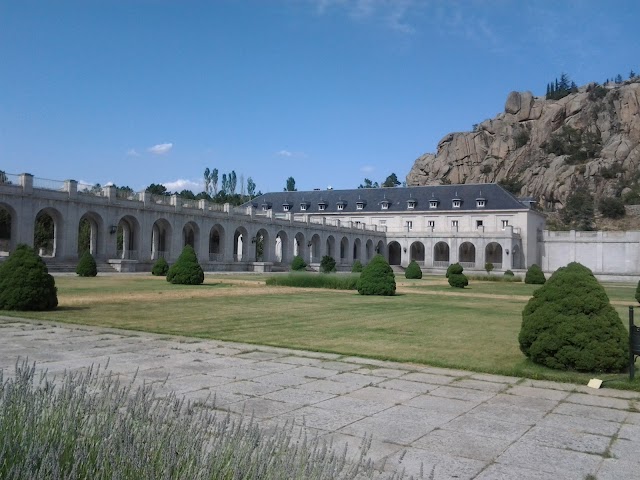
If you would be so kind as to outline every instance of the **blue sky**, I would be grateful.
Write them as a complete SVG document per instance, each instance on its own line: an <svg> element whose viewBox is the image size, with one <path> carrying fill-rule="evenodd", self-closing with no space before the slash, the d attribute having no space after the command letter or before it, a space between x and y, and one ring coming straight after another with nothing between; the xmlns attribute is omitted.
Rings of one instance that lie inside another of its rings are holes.
<svg viewBox="0 0 640 480"><path fill-rule="evenodd" d="M501 112L508 93L514 89L544 95L547 82L565 72L579 85L640 71L640 3L591 1L265 0L258 1L64 0L0 0L0 169L10 173L32 172L36 177L127 185L139 191L151 183L164 183L172 190L201 190L205 167L253 178L259 191L283 190L287 177L294 176L298 190L357 187L365 177L381 182L393 171L403 180L418 155L435 151L438 141L449 132L470 130L472 125Z"/></svg>

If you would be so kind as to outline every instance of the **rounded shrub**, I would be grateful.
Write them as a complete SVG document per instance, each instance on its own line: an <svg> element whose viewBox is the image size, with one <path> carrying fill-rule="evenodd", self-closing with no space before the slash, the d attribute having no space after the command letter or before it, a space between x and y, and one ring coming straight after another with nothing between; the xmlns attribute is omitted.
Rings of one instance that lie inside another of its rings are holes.
<svg viewBox="0 0 640 480"><path fill-rule="evenodd" d="M557 270L543 286L537 289L523 310L521 330L519 334L520 350L533 361L551 368L592 372L617 372L626 369L628 361L628 340L626 331L616 311L611 305L603 287L597 281L589 269L578 263L574 262Z"/></svg>
<svg viewBox="0 0 640 480"><path fill-rule="evenodd" d="M304 270L307 266L306 262L304 260L301 256L295 256L291 264L291 270L295 271L299 271Z"/></svg>
<svg viewBox="0 0 640 480"><path fill-rule="evenodd" d="M190 245L186 245L177 260L168 270L166 278L168 282L175 284L198 285L203 283L204 279L204 273L198 261L195 251Z"/></svg>
<svg viewBox="0 0 640 480"><path fill-rule="evenodd" d="M640 301L640 281L639 281L636 288L635 294L635 298L639 303Z"/></svg>
<svg viewBox="0 0 640 480"><path fill-rule="evenodd" d="M507 277L514 277L514 273L510 270L507 270L504 272L504 276Z"/></svg>
<svg viewBox="0 0 640 480"><path fill-rule="evenodd" d="M323 273L330 273L336 271L336 262L334 258L330 256L326 255L321 259L320 266L320 272Z"/></svg>
<svg viewBox="0 0 640 480"><path fill-rule="evenodd" d="M421 279L422 277L422 271L420 267L416 261L411 261L407 267L405 271L405 278L410 279Z"/></svg>
<svg viewBox="0 0 640 480"><path fill-rule="evenodd" d="M540 267L536 264L532 264L529 268L526 273L525 278L525 284L539 284L541 285L546 283L546 278Z"/></svg>
<svg viewBox="0 0 640 480"><path fill-rule="evenodd" d="M0 310L27 310L34 311L54 309L58 305L57 292L53 276L49 274L46 264L36 253L34 249L26 245L19 245L0 266Z"/></svg>
<svg viewBox="0 0 640 480"><path fill-rule="evenodd" d="M446 279L447 277L448 279L451 274L460 274L463 272L463 268L459 263L455 263L449 265L446 272Z"/></svg>
<svg viewBox="0 0 640 480"><path fill-rule="evenodd" d="M85 277L95 277L97 274L97 265L91 253L87 249L81 257L79 261L76 269L76 273L80 276Z"/></svg>
<svg viewBox="0 0 640 480"><path fill-rule="evenodd" d="M358 273L362 272L363 268L363 267L362 263L358 260L355 260L355 261L352 266L351 272L354 273Z"/></svg>
<svg viewBox="0 0 640 480"><path fill-rule="evenodd" d="M157 259L152 268L152 275L157 276L166 276L168 272L169 268L169 266L167 262L163 257Z"/></svg>
<svg viewBox="0 0 640 480"><path fill-rule="evenodd" d="M491 262L486 262L485 265L485 270L486 270L489 275L494 269L495 268L493 263Z"/></svg>
<svg viewBox="0 0 640 480"><path fill-rule="evenodd" d="M463 288L467 286L468 286L468 278L463 274L462 273L458 274L453 274L453 273L449 275L448 282L449 283L451 287L458 288Z"/></svg>
<svg viewBox="0 0 640 480"><path fill-rule="evenodd" d="M381 254L376 254L363 270L358 281L357 286L358 292L362 295L382 295L389 296L395 294L396 287L395 276L389 264Z"/></svg>

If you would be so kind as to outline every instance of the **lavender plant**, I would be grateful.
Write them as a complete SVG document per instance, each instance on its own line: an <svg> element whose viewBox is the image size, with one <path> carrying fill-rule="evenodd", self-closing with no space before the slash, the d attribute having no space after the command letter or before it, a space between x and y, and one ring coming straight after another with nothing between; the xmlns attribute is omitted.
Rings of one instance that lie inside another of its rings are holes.
<svg viewBox="0 0 640 480"><path fill-rule="evenodd" d="M58 381L43 374L37 375L35 365L22 360L16 364L14 376L8 378L0 369L0 479L45 478L86 479L138 479L142 478L191 479L340 479L371 478L374 472L371 462L365 458L369 444L363 444L356 459L348 460L346 452L336 453L331 445L305 435L294 436L292 426L276 428L275 433L265 434L254 421L237 420L214 410L186 402L173 394L167 397L157 397L147 384L133 389L133 381L123 384L117 376L93 367L82 373L68 372ZM402 474L391 473L389 478L400 478Z"/></svg>

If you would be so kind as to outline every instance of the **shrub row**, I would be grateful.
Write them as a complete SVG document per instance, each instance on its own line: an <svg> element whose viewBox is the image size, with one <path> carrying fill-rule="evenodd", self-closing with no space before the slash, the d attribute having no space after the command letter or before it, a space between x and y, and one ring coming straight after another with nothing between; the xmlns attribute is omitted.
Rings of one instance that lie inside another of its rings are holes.
<svg viewBox="0 0 640 480"><path fill-rule="evenodd" d="M355 274L320 274L300 272L283 275L275 275L270 277L266 280L266 284L272 286L285 286L305 288L319 288L345 290L356 290L358 280L361 275Z"/></svg>
<svg viewBox="0 0 640 480"><path fill-rule="evenodd" d="M521 282L523 281L522 277L513 275L508 275L466 275L469 280L485 281L496 282Z"/></svg>

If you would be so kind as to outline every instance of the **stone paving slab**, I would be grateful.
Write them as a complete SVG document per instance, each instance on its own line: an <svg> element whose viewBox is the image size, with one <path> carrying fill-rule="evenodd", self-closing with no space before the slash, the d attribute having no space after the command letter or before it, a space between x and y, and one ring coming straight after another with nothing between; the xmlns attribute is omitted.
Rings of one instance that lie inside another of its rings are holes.
<svg viewBox="0 0 640 480"><path fill-rule="evenodd" d="M174 391L203 408L219 409L233 416L251 416L266 431L288 423L293 431L302 431L331 442L341 451L346 448L350 459L359 454L358 447L366 437L372 444L368 454L380 470L380 478L399 468L407 474L426 478L531 479L613 479L640 478L640 393L608 389L592 390L585 386L475 373L458 370L228 342L33 321L0 317L0 368L5 376L11 376L17 360L22 357L37 362L37 368L58 376L66 371L83 370L98 364L129 382L152 384L156 396L162 397Z"/></svg>

